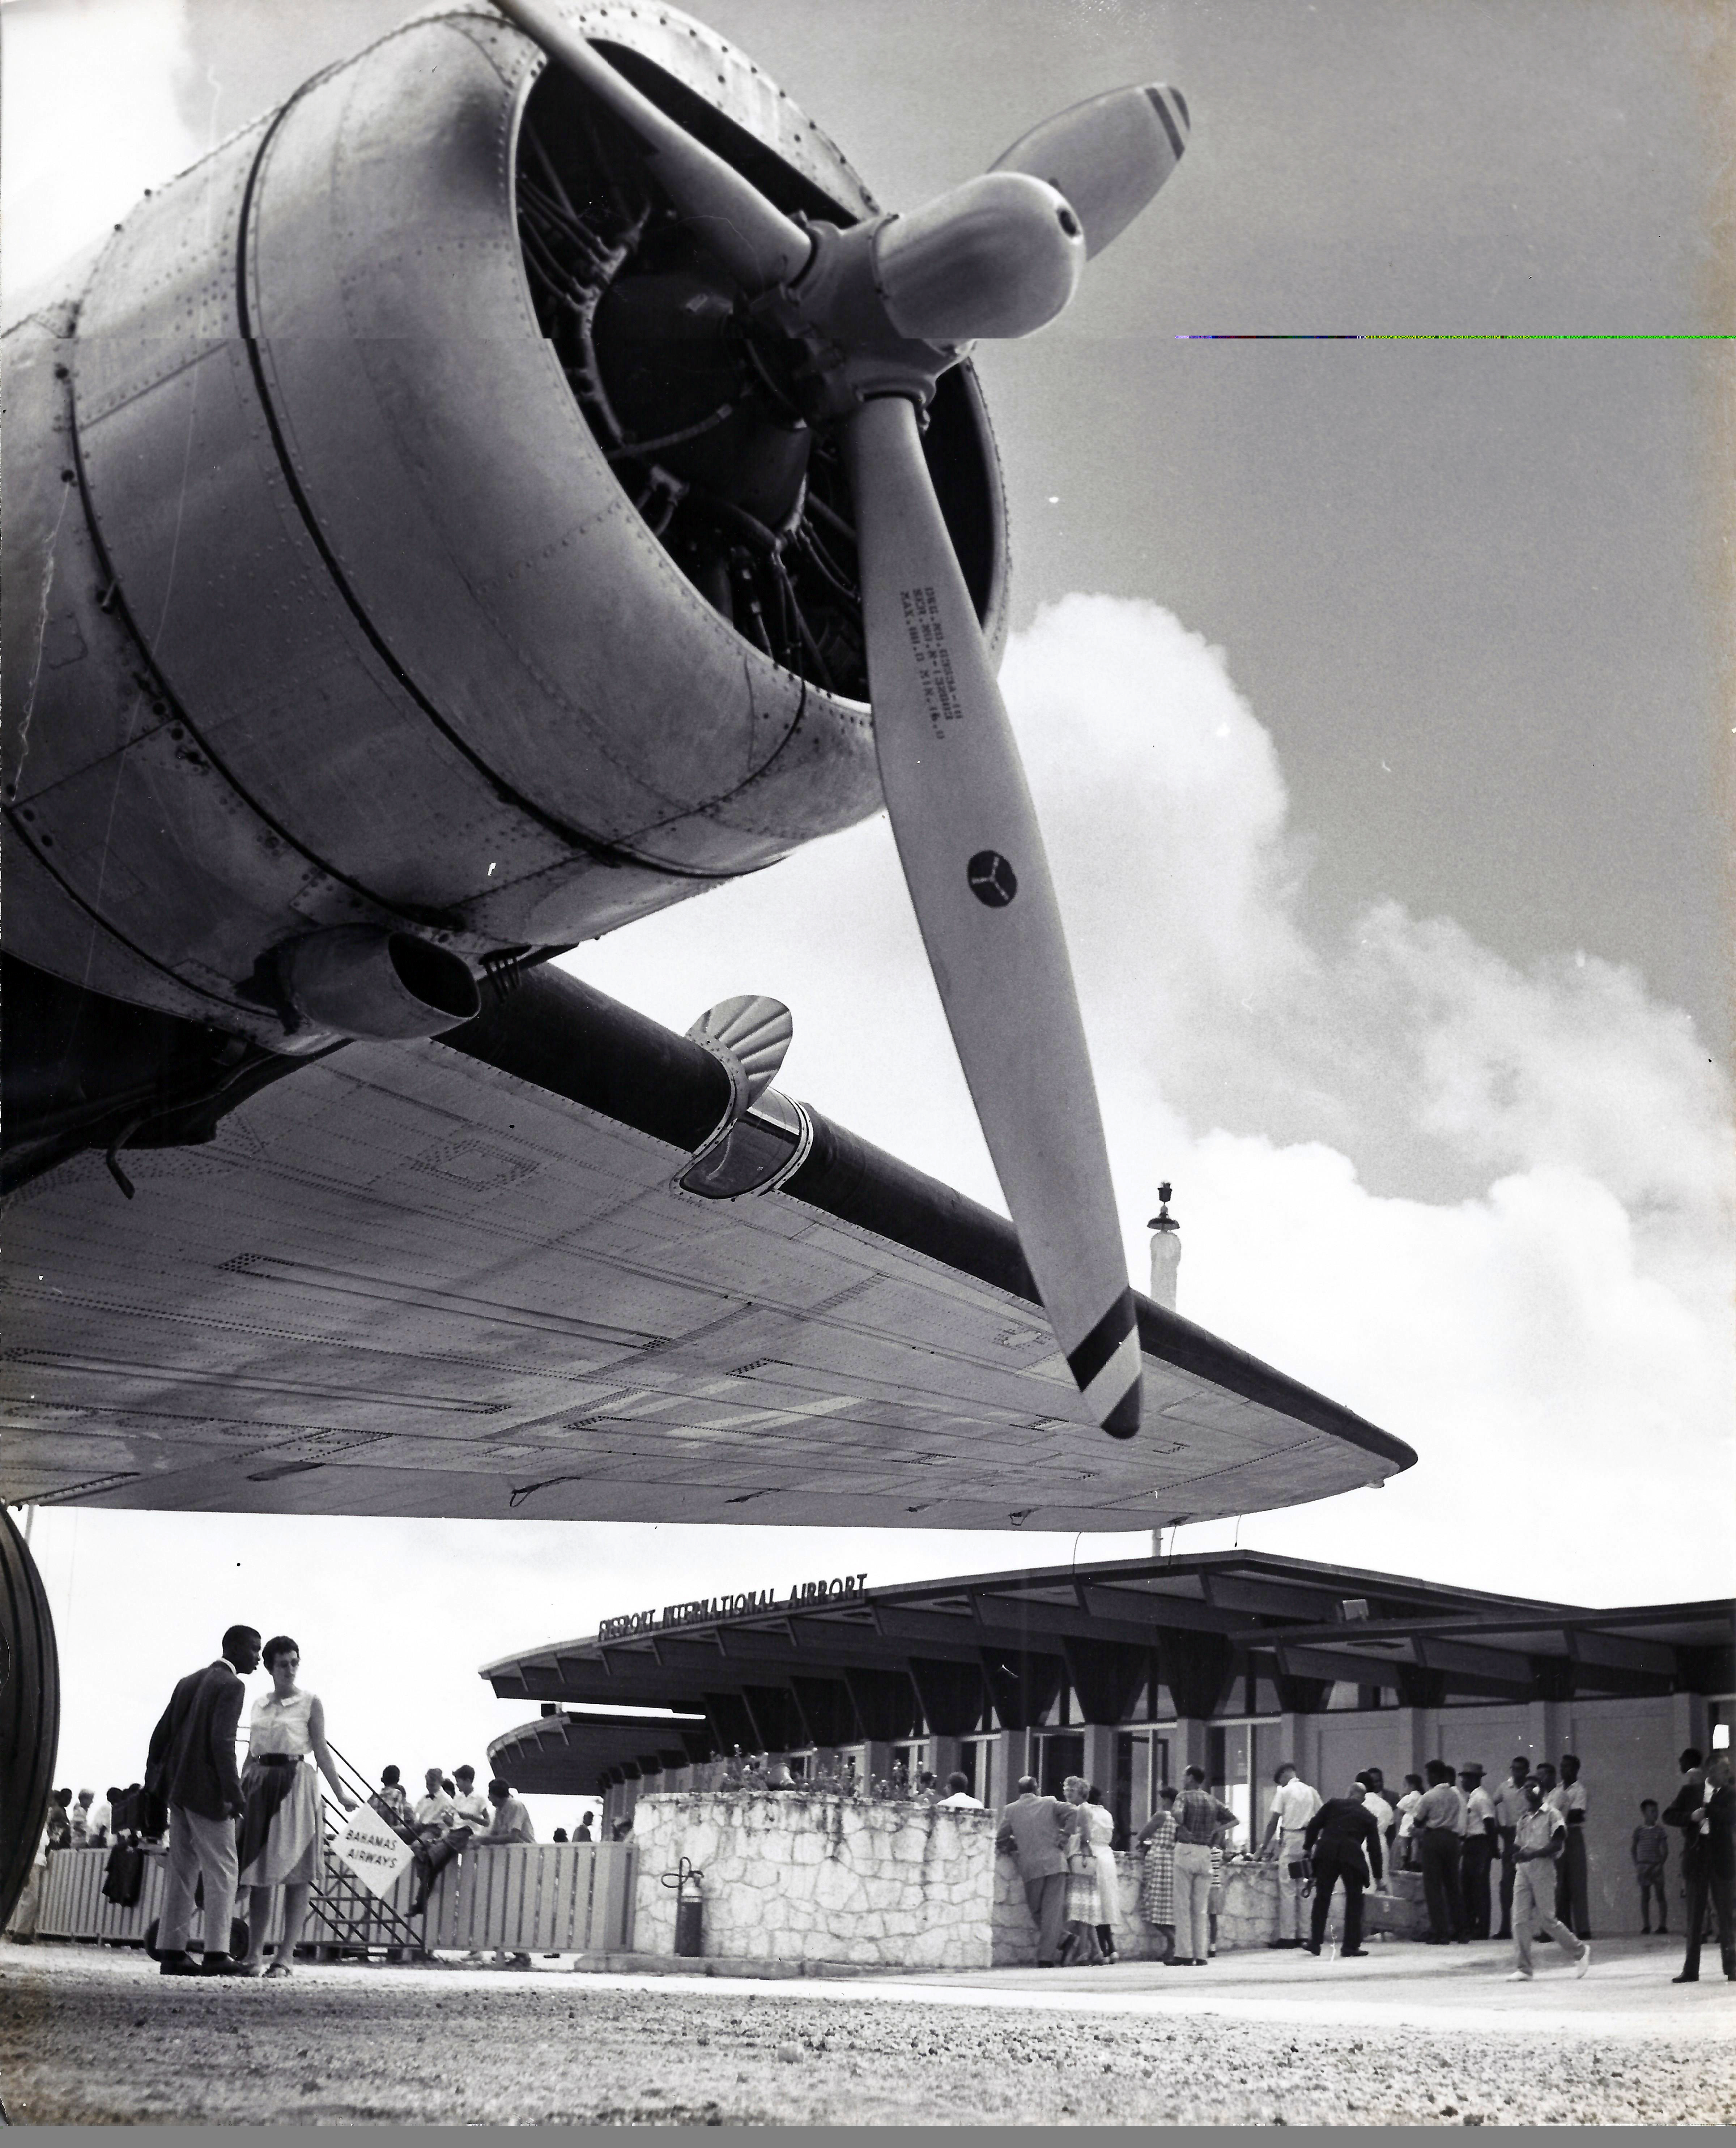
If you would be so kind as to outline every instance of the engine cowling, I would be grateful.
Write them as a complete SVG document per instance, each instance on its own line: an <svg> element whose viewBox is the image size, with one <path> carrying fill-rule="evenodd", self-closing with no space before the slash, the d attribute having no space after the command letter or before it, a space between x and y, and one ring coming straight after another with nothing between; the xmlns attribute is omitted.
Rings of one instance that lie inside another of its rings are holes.
<svg viewBox="0 0 1736 2148"><path fill-rule="evenodd" d="M849 692L848 631L766 630L730 519L737 499L822 511L825 484L777 413L733 405L710 441L671 444L656 481L656 339L680 308L686 394L745 364L727 321L685 334L694 303L730 309L707 264L672 260L654 202L609 285L598 363L635 384L627 452L609 430L610 384L565 342L544 238L525 232L527 158L539 188L585 184L583 163L543 171L582 114L529 43L506 25L459 13L412 23L324 77L142 204L117 232L81 289L8 332L7 930L15 954L90 988L298 1051L335 1033L284 988L299 941L347 927L422 938L475 969L605 931L863 817L880 805L869 709ZM854 221L873 203L840 155L761 73L709 31L668 9L611 3L581 18L641 87L701 126L788 206ZM930 456L984 622L998 635L1004 611L1004 512L993 446L974 379L961 367L936 404Z"/></svg>

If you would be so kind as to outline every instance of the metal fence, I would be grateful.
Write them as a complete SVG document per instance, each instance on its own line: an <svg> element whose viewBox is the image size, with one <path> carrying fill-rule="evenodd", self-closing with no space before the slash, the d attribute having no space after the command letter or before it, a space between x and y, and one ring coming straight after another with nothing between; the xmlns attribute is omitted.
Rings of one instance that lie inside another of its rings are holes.
<svg viewBox="0 0 1736 2148"><path fill-rule="evenodd" d="M616 1844L519 1844L466 1849L441 1873L430 1895L426 1916L413 1925L430 1951L504 1950L535 1954L625 1951L631 1939L635 1854L631 1843ZM53 1852L42 1886L36 1931L43 1937L143 1944L149 1925L161 1913L167 1870L167 1851L147 1848L138 1900L130 1909L110 1903L102 1894L109 1851L98 1847ZM406 1872L379 1912L359 1904L360 1890L344 1888L346 1900L359 1901L357 1913L339 1921L315 1895L303 1936L307 1943L375 1952L402 1943L414 1876ZM281 1895L276 1897L268 1941L274 1938L281 1919ZM190 1943L202 1944L201 1920L196 1914ZM334 1880L344 1869L334 1858L328 1861Z"/></svg>

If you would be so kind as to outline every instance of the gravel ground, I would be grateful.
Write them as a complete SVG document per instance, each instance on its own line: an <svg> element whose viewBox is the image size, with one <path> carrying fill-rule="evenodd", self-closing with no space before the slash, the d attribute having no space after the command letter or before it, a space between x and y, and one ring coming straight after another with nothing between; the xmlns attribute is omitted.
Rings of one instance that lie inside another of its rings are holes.
<svg viewBox="0 0 1736 2148"><path fill-rule="evenodd" d="M1335 2031L1208 2016L1059 2014L1037 2002L1017 2008L762 1995L741 1985L701 1993L611 1988L569 1976L440 1979L357 1970L299 1971L291 1985L166 1983L135 1956L48 1948L0 1952L0 2096L14 2123L1017 2124L1729 2124L1736 2120L1736 2047L1684 2034L1630 2039L1386 2027Z"/></svg>

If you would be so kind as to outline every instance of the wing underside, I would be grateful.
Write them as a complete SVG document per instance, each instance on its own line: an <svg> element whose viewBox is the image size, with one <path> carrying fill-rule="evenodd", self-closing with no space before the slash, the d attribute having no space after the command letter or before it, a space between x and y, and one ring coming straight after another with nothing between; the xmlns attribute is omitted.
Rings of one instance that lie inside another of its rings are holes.
<svg viewBox="0 0 1736 2148"><path fill-rule="evenodd" d="M1375 1482L1415 1459L1401 1443L1155 1306L1141 1306L1147 1416L1137 1438L1116 1443L1082 1419L1073 1382L1036 1303L1009 1225L814 1116L811 1152L780 1191L717 1201L679 1187L714 1109L715 1061L567 978L545 971L466 1031L429 1044L352 1046L251 1098L204 1147L128 1152L137 1199L124 1201L98 1156L78 1157L12 1197L5 1214L4 1446L0 1493L6 1499L169 1510L1113 1530L1274 1508Z"/></svg>

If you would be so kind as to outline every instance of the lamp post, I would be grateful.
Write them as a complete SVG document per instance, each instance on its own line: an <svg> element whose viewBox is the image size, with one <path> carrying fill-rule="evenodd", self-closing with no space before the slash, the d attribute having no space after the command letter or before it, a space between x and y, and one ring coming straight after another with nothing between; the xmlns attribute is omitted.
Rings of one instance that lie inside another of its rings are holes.
<svg viewBox="0 0 1736 2148"><path fill-rule="evenodd" d="M1167 1181L1159 1185L1159 1212L1146 1226L1153 1233L1151 1242L1151 1297L1154 1302L1172 1311L1177 1310L1177 1283L1182 1250L1179 1223L1170 1213L1167 1204L1172 1195L1172 1185Z"/></svg>

